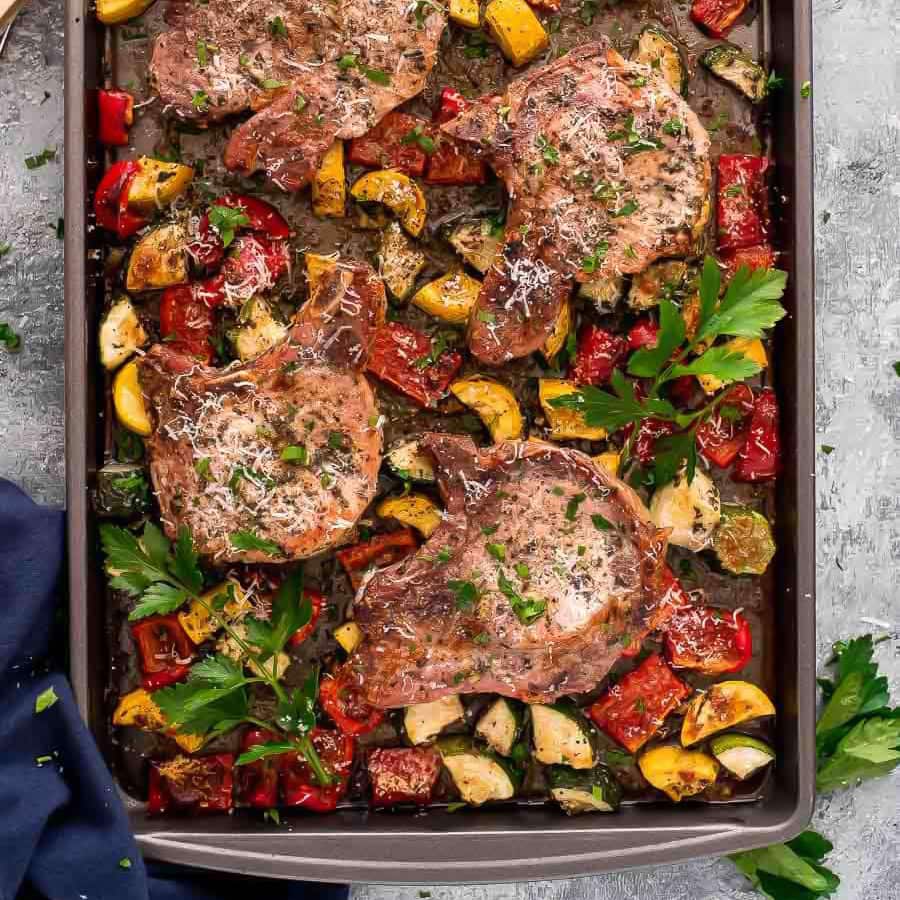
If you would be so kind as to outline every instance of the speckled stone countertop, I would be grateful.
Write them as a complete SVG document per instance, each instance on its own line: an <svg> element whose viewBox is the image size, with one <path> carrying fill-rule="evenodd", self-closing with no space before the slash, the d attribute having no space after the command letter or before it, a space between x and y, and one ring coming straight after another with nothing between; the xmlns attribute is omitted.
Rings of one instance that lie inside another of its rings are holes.
<svg viewBox="0 0 900 900"><path fill-rule="evenodd" d="M819 658L824 661L833 640L867 630L891 632L892 640L881 645L877 655L897 697L900 693L900 426L900 381L891 366L900 356L900 7L896 0L815 0L815 76L813 96L816 132L817 359L816 422L819 443L835 449L817 456ZM18 483L40 501L61 507L64 502L63 395L63 251L55 229L62 212L63 0L34 0L17 23L0 65L0 236L14 247L0 262L0 319L24 335L23 351L13 356L0 351L0 474ZM686 864L586 879L488 886L421 887L357 886L353 900L415 900L429 893L434 900L626 900L733 900L755 896L727 862L703 860ZM814 824L836 843L831 865L843 879L838 900L898 900L900 896L900 772L820 802ZM57 147L60 159L29 172L24 157Z"/></svg>

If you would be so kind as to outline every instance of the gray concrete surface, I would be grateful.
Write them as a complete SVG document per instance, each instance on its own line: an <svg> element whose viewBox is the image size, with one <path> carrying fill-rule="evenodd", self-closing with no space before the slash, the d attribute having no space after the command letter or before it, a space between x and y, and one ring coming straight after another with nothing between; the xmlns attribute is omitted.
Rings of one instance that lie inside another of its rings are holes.
<svg viewBox="0 0 900 900"><path fill-rule="evenodd" d="M815 79L817 246L817 341L816 426L821 444L835 447L817 461L819 649L823 661L833 640L865 630L889 631L893 639L879 648L879 658L897 696L900 692L900 617L896 591L900 578L900 383L891 366L900 355L900 8L896 0L815 0ZM24 334L24 350L13 357L0 351L0 471L42 501L57 506L64 504L63 465L62 250L53 229L62 209L62 168L58 161L29 173L23 159L47 147L62 147L62 0L32 0L31 9L20 18L0 66L0 238L15 246L0 262L0 319ZM354 900L417 900L428 892L434 900L582 900L733 900L754 896L727 862L704 860L682 865L588 879L496 886L398 888L362 885L354 889ZM832 864L843 880L838 900L898 900L900 896L900 772L892 777L835 795L819 803L815 824L837 844Z"/></svg>

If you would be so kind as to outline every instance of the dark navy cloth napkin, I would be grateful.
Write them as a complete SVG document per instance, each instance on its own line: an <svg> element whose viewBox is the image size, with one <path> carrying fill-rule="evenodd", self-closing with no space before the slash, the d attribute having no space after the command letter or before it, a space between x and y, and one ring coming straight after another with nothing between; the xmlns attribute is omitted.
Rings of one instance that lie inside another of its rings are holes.
<svg viewBox="0 0 900 900"><path fill-rule="evenodd" d="M59 616L65 526L64 513L39 507L14 486L0 478L0 900L230 900L255 895L271 900L347 900L347 887L249 878L154 864L144 865L110 774L92 738L81 719L66 676L54 671L53 638L62 634ZM37 700L51 687L57 699L43 711L36 712Z"/></svg>

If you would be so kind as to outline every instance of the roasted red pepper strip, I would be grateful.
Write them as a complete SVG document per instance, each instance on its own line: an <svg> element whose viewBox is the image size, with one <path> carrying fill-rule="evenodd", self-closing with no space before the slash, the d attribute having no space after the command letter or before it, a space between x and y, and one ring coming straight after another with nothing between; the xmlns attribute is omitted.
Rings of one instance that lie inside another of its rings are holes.
<svg viewBox="0 0 900 900"><path fill-rule="evenodd" d="M727 266L723 276L726 281L731 279L741 267L745 266L752 271L758 269L770 269L774 267L776 255L772 247L766 244L743 248L721 254L722 262Z"/></svg>
<svg viewBox="0 0 900 900"><path fill-rule="evenodd" d="M469 108L469 101L456 89L449 87L444 87L441 93L439 106L434 112L433 117L433 121L438 124L442 124L450 121Z"/></svg>
<svg viewBox="0 0 900 900"><path fill-rule="evenodd" d="M356 736L368 733L380 724L384 717L383 711L368 704L363 697L360 690L348 673L339 671L332 677L325 678L320 682L319 699L321 707L344 734Z"/></svg>
<svg viewBox="0 0 900 900"><path fill-rule="evenodd" d="M428 157L427 172L425 178L426 183L451 186L456 185L484 184L487 176L487 169L484 161L474 156L467 146L443 134L438 127L430 132L436 144L436 150ZM470 104L459 92L452 88L445 87L442 92L439 106L432 117L436 126L450 121L468 108Z"/></svg>
<svg viewBox="0 0 900 900"><path fill-rule="evenodd" d="M643 317L636 322L631 328L628 333L628 345L629 349L634 350L640 349L645 347L652 348L656 346L658 340L659 326L654 320L648 317Z"/></svg>
<svg viewBox="0 0 900 900"><path fill-rule="evenodd" d="M433 362L429 361L433 350L432 339L427 335L404 324L390 321L377 330L370 353L367 368L371 374L398 390L422 407L434 407L446 391L462 364L462 356L458 351L446 350Z"/></svg>
<svg viewBox="0 0 900 900"><path fill-rule="evenodd" d="M325 599L322 593L316 590L309 588L305 588L303 593L304 597L309 599L311 606L311 616L310 621L295 632L289 639L288 644L292 647L297 646L304 642L313 632L320 617L325 604Z"/></svg>
<svg viewBox="0 0 900 900"><path fill-rule="evenodd" d="M733 480L741 482L761 482L775 479L781 472L782 464L779 428L779 411L776 395L772 389L766 387L757 394L751 420L748 438L739 452L732 474Z"/></svg>
<svg viewBox="0 0 900 900"><path fill-rule="evenodd" d="M370 751L367 758L367 766L372 792L372 805L378 807L392 806L403 803L410 803L422 806L429 803L441 769L441 757L432 747L416 747L412 748L377 748Z"/></svg>
<svg viewBox="0 0 900 900"><path fill-rule="evenodd" d="M101 89L98 93L99 120L98 135L100 142L107 146L126 146L129 142L129 130L134 120L134 98L129 93L122 91L110 91Z"/></svg>
<svg viewBox="0 0 900 900"><path fill-rule="evenodd" d="M689 606L674 613L667 624L665 645L666 657L672 666L699 671L708 675L718 675L736 672L745 667L752 655L752 638L749 623L739 612L707 606Z"/></svg>
<svg viewBox="0 0 900 900"><path fill-rule="evenodd" d="M768 199L764 176L769 162L764 156L722 154L718 162L717 217L718 247L720 251L731 251L766 244L768 232Z"/></svg>
<svg viewBox="0 0 900 900"><path fill-rule="evenodd" d="M128 202L128 195L131 185L139 171L139 164L134 161L120 161L112 165L106 172L96 190L94 200L94 208L97 224L107 230L114 232L123 240L133 235L147 224L147 220L129 211Z"/></svg>
<svg viewBox="0 0 900 900"><path fill-rule="evenodd" d="M725 37L737 19L744 11L748 5L749 0L693 0L691 15L692 20L714 37L720 38Z"/></svg>
<svg viewBox="0 0 900 900"><path fill-rule="evenodd" d="M337 552L336 557L350 578L353 587L356 591L361 584L363 575L370 566L380 567L398 561L413 552L418 546L414 531L409 527L392 532L374 536L371 540L353 545Z"/></svg>
<svg viewBox="0 0 900 900"><path fill-rule="evenodd" d="M226 812L232 809L233 770L234 756L230 754L218 754L213 756L197 757L179 756L164 762L151 762L148 813L152 815L162 814L173 807L189 813Z"/></svg>
<svg viewBox="0 0 900 900"><path fill-rule="evenodd" d="M690 692L689 687L676 676L658 654L651 654L636 669L624 675L620 681L610 687L600 699L588 708L588 713L597 726L633 754L659 730L666 718Z"/></svg>
<svg viewBox="0 0 900 900"><path fill-rule="evenodd" d="M280 759L276 756L264 758L248 764L237 766L236 789L238 799L244 805L256 808L270 808L278 805L278 796ZM272 732L264 729L254 728L244 733L241 743L241 751L245 752L258 745L278 741L279 737Z"/></svg>
<svg viewBox="0 0 900 900"><path fill-rule="evenodd" d="M580 384L597 385L606 384L614 371L624 359L628 351L628 342L620 335L616 335L598 326L590 324L583 327L578 338L576 358L570 372L570 378Z"/></svg>
<svg viewBox="0 0 900 900"><path fill-rule="evenodd" d="M364 135L350 141L347 156L349 163L376 168L391 168L412 176L421 176L425 170L427 155L415 138L415 129L419 128L421 134L427 134L427 122L410 115L394 111L385 116L377 125Z"/></svg>
<svg viewBox="0 0 900 900"><path fill-rule="evenodd" d="M210 305L199 297L200 285L176 285L165 290L160 303L160 329L162 338L174 348L206 364L213 360L213 350L211 340L214 328L214 318Z"/></svg>
<svg viewBox="0 0 900 900"><path fill-rule="evenodd" d="M353 738L348 735L316 727L309 735L313 745L326 769L336 780L333 784L326 786L318 784L311 768L300 754L285 754L280 757L280 790L282 804L289 807L301 807L319 812L333 811L346 790L353 762L354 748Z"/></svg>
<svg viewBox="0 0 900 900"><path fill-rule="evenodd" d="M194 654L194 647L175 614L164 616L153 616L132 624L131 631L139 653L142 675L142 686L145 690L152 691L179 681L187 677Z"/></svg>
<svg viewBox="0 0 900 900"><path fill-rule="evenodd" d="M696 434L698 449L706 459L718 467L725 468L731 465L747 439L748 433L747 421L754 408L754 400L752 391L746 384L739 384L730 389L726 396L709 418L698 427Z"/></svg>

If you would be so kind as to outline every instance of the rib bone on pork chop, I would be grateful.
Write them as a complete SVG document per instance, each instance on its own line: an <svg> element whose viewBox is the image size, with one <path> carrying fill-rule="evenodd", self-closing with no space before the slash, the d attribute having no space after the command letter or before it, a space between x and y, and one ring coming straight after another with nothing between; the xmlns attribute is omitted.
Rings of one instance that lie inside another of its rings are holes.
<svg viewBox="0 0 900 900"><path fill-rule="evenodd" d="M182 525L189 526L199 552L221 561L274 562L305 558L343 542L374 495L383 444L373 392L362 372L376 327L383 321L386 303L382 282L367 265L341 266L325 276L295 322L286 340L244 365L217 370L202 366L164 344L155 345L139 362L140 384L154 410L155 430L147 442L151 475L167 533L173 538ZM276 548L235 547L233 535L240 532L273 544Z"/></svg>
<svg viewBox="0 0 900 900"><path fill-rule="evenodd" d="M665 569L666 532L656 530L636 493L598 467L583 453L541 442L504 442L480 451L468 437L430 433L421 442L435 457L439 485L447 506L443 522L415 555L373 574L355 603L354 614L365 639L348 663L369 703L387 709L460 693L492 692L533 702L550 702L562 695L590 691L604 677L629 641L625 639L661 625L675 602L666 590ZM526 620L543 602L546 611L528 625L519 618L517 606Z"/></svg>
<svg viewBox="0 0 900 900"><path fill-rule="evenodd" d="M150 79L168 110L185 120L204 125L252 109L256 114L235 130L224 153L227 167L246 174L263 169L282 189L297 190L309 181L333 141L361 136L393 108L420 93L435 61L446 17L438 4L415 5L406 0L213 0L206 2L170 1L166 16L172 28L156 38L150 64Z"/></svg>
<svg viewBox="0 0 900 900"><path fill-rule="evenodd" d="M587 44L513 82L504 97L484 98L444 127L445 132L478 146L506 184L511 199L503 250L487 273L470 325L469 342L474 356L493 365L529 354L543 346L575 281L587 281L611 275L640 273L657 258L684 255L691 250L694 230L705 225L710 184L709 137L692 110L653 68L626 61L605 43Z"/></svg>

